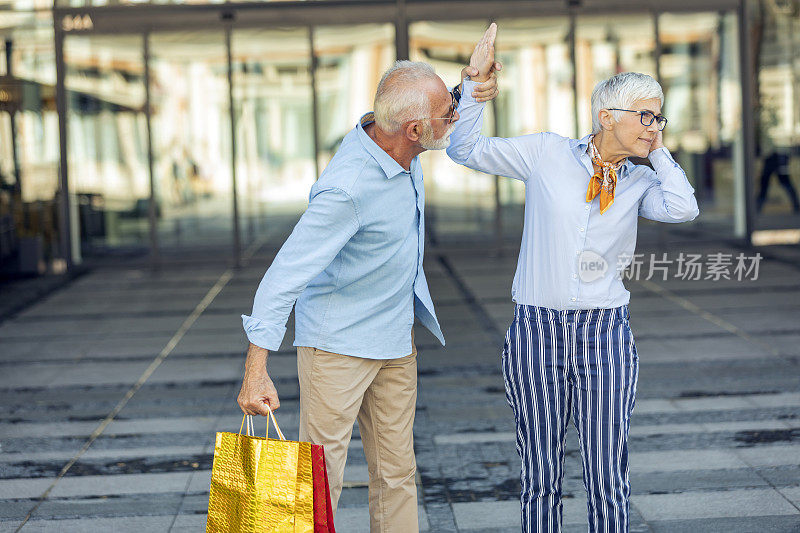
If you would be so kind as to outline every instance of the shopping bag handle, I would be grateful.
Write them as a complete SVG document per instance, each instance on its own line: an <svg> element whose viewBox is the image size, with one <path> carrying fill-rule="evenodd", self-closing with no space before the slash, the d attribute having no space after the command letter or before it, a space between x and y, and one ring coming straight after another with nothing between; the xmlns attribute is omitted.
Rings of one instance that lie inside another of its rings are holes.
<svg viewBox="0 0 800 533"><path fill-rule="evenodd" d="M254 426L252 416L245 414L243 417L242 423L240 427L239 433L240 435L245 427L245 421L247 422L246 435L249 436L255 436ZM270 417L280 439L286 441L284 435L278 425L275 417L271 408L267 405ZM267 426L265 436L268 439L269 425L269 421L267 421Z"/></svg>

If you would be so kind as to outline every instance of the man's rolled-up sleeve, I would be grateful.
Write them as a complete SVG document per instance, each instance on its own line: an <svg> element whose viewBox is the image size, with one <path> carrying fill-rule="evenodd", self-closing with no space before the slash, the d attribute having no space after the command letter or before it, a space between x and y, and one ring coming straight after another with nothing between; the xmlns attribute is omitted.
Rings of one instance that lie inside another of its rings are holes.
<svg viewBox="0 0 800 533"><path fill-rule="evenodd" d="M360 226L357 210L352 197L342 190L333 188L318 192L312 197L307 209L280 250L262 279L255 295L252 314L242 316L244 330L251 343L271 351L278 350L286 331L285 324L296 300L311 280L321 273L334 259L343 247L358 230Z"/></svg>
<svg viewBox="0 0 800 533"><path fill-rule="evenodd" d="M648 157L655 172L648 171L648 176L651 181L640 201L639 215L645 218L661 222L676 223L691 221L698 216L699 210L693 189L684 171L672 157L668 150L663 147L653 151Z"/></svg>

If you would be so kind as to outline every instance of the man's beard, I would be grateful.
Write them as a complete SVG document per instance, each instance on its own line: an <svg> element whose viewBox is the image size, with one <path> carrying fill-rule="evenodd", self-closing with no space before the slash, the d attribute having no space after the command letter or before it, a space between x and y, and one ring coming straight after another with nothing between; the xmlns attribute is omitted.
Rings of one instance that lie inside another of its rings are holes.
<svg viewBox="0 0 800 533"><path fill-rule="evenodd" d="M432 126L428 120L427 123L423 123L423 133L419 140L421 146L427 150L442 150L447 148L450 144L450 136L455 127L455 123L449 125L448 129L447 129L440 139L434 139L434 134Z"/></svg>

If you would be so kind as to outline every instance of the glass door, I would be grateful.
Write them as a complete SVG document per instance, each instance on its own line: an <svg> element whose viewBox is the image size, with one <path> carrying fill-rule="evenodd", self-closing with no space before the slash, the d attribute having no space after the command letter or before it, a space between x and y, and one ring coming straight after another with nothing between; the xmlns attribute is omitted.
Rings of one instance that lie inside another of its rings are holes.
<svg viewBox="0 0 800 533"><path fill-rule="evenodd" d="M83 251L89 253L111 248L122 248L144 250L149 246L148 211L150 191L147 157L143 47L141 35L87 36L67 35L64 42L65 82L67 94L68 164L71 193Z"/></svg>
<svg viewBox="0 0 800 533"><path fill-rule="evenodd" d="M317 123L319 134L319 165L321 170L327 165L344 137L356 124L362 115L372 110L375 92L382 75L395 62L395 43L394 26L390 24L362 24L343 26L317 26L313 27L314 53L317 61L316 78L318 113Z"/></svg>
<svg viewBox="0 0 800 533"><path fill-rule="evenodd" d="M574 130L573 72L569 44L569 21L567 17L541 17L533 19L502 19L497 21L500 30L496 42L496 55L505 67L500 74L500 95L485 109L482 133L486 135L514 136L544 131L552 131L571 136ZM444 152L426 152L423 156L429 202L433 208L433 229L440 242L467 242L475 239L492 240L498 245L504 241L515 242L521 232L524 197L524 184L514 180L493 177L453 163ZM458 83L461 69L468 63L475 44L488 26L488 20L451 22L419 22L409 25L411 59L431 63L449 86Z"/></svg>
<svg viewBox="0 0 800 533"><path fill-rule="evenodd" d="M664 131L664 142L687 173L695 189L701 215L695 223L701 229L711 234L724 237L743 236L744 185L739 60L737 29L737 17L734 13L702 12L687 14L661 14L658 21L662 52L660 64L661 80L665 95L664 113L669 119L668 127Z"/></svg>
<svg viewBox="0 0 800 533"><path fill-rule="evenodd" d="M493 177L456 164L447 156L444 150L424 152L421 157L426 186L426 228L438 243L457 242L476 238L489 239L495 234L495 181ZM468 64L476 42L483 34L488 24L485 20L442 22L419 21L409 25L409 53L412 60L430 63L449 88L459 83L461 69ZM495 129L494 106L489 104L484 115L483 134L494 135Z"/></svg>
<svg viewBox="0 0 800 533"><path fill-rule="evenodd" d="M277 216L294 217L305 208L311 186L316 179L312 100L310 42L307 28L275 28L267 30L237 30L232 33L233 90L236 130L236 158L238 201L242 222L242 232L244 243L251 242L268 228L266 220Z"/></svg>
<svg viewBox="0 0 800 533"><path fill-rule="evenodd" d="M756 84L756 156L754 187L756 213L755 228L759 230L791 229L800 230L800 11L786 2L770 2L761 0L755 11L755 54L757 79Z"/></svg>
<svg viewBox="0 0 800 533"><path fill-rule="evenodd" d="M611 17L577 16L575 45L578 122L578 131L575 136L580 138L592 132L591 94L597 83L620 72L631 71L647 74L656 78L655 50L656 46L654 22L652 15L643 14L617 15Z"/></svg>
<svg viewBox="0 0 800 533"><path fill-rule="evenodd" d="M159 244L166 250L217 246L232 243L232 171L227 50L223 31L187 31L183 32L155 33L150 36L150 59L151 123L154 160L155 190L157 200Z"/></svg>
<svg viewBox="0 0 800 533"><path fill-rule="evenodd" d="M503 29L499 32L496 44L496 53L504 68L500 75L500 93L494 104L498 135L509 137L549 131L573 137L575 128L575 112L573 82L574 71L570 57L569 38L569 19L565 17L540 17L535 19L500 19L497 24ZM522 225L525 187L523 183L517 180L501 178L498 183L502 218L502 226L505 234L519 235Z"/></svg>

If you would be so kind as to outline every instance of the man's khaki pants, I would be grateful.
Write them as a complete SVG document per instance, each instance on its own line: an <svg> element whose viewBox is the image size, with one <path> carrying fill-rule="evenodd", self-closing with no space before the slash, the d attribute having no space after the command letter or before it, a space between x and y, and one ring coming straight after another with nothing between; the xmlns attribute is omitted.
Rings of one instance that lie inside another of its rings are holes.
<svg viewBox="0 0 800 533"><path fill-rule="evenodd" d="M413 533L418 531L417 497L415 480L416 466L413 445L413 428L417 391L417 366L416 347L410 356L386 360L375 360L336 354L309 347L298 347L298 370L300 386L300 440L324 445L333 508L336 509L342 489L345 461L354 423L358 419L364 451L368 465L370 529L371 533Z"/></svg>

